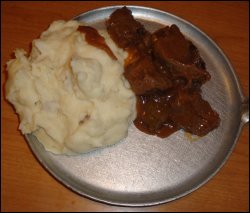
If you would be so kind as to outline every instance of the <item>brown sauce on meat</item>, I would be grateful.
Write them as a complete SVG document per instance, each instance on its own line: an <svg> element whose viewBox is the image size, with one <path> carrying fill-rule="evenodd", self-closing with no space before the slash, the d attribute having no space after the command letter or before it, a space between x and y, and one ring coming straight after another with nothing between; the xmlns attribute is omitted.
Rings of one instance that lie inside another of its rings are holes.
<svg viewBox="0 0 250 213"><path fill-rule="evenodd" d="M180 129L177 126L172 123L168 116L170 108L169 103L169 99L174 95L170 92L167 94L161 94L161 92L157 93L155 92L154 94L148 95L143 95L137 96L137 117L134 122L135 126L142 131L148 134L155 135L156 135L163 138L168 136Z"/></svg>
<svg viewBox="0 0 250 213"><path fill-rule="evenodd" d="M137 97L137 116L134 122L135 126L142 131L148 134L156 135L163 138L168 136L180 129L182 129L189 133L199 136L203 136L219 126L220 120L218 113L213 110L209 103L202 98L201 93L201 86L205 83L210 80L211 76L206 69L205 63L201 57L198 50L191 41L187 40L176 25L167 26L160 29L153 33L148 32L143 25L133 18L132 12L124 7L113 12L110 16L106 23L108 32L116 44L128 52L128 56L125 62L125 71L124 75L129 82L133 91Z"/></svg>
<svg viewBox="0 0 250 213"><path fill-rule="evenodd" d="M112 59L117 60L116 56L114 55L112 51L108 46L105 41L105 40L98 32L95 28L88 26L79 26L78 29L81 32L85 34L85 38L86 40L89 44L101 49L105 51Z"/></svg>

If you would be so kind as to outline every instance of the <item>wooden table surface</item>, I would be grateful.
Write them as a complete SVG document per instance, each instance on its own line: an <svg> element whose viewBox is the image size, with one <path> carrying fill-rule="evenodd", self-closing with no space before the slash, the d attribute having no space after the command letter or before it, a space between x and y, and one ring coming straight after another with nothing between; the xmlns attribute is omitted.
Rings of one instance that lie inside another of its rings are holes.
<svg viewBox="0 0 250 213"><path fill-rule="evenodd" d="M112 206L90 200L71 191L53 178L38 162L32 154L24 138L18 130L18 118L10 104L7 103L3 96L3 90L1 90L2 127L1 168L2 173L1 178L1 207L2 211L249 211L249 128L248 123L244 128L233 152L226 164L214 178L202 187L189 195L175 201L166 204L144 208L131 208ZM69 19L85 11L105 6L114 5L119 3L152 7L169 12L185 19L197 26L216 41L231 61L241 82L244 94L248 97L249 83L249 33L249 20L248 2L131 2L33 2L13 2L1 2L1 66L2 88L6 80L5 65L6 61L10 59L12 51L16 48L23 48L28 50L30 42L46 29L49 23L58 19Z"/></svg>

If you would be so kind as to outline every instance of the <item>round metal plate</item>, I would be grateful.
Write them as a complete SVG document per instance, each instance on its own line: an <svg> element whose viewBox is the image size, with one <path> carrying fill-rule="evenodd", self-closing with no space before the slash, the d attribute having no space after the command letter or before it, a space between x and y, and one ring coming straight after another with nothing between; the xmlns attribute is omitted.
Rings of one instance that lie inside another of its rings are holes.
<svg viewBox="0 0 250 213"><path fill-rule="evenodd" d="M192 143L183 132L179 131L167 138L163 139L142 133L133 126L130 127L128 137L116 145L73 157L56 155L46 151L33 135L25 135L35 155L44 167L56 178L72 190L80 194L96 200L111 204L126 206L146 206L159 204L179 198L193 191L205 183L218 172L229 156L234 147L244 122L241 120L243 96L239 84L232 67L223 53L213 41L196 27L184 20L171 14L150 8L134 6L129 6L134 16L142 22L148 30L153 31L164 25L176 24L187 38L191 40L198 48L206 63L207 68L211 75L211 80L202 87L203 96L220 115L221 121L219 128ZM74 19L98 28L104 28L106 20L113 11L120 6L102 8L84 13Z"/></svg>

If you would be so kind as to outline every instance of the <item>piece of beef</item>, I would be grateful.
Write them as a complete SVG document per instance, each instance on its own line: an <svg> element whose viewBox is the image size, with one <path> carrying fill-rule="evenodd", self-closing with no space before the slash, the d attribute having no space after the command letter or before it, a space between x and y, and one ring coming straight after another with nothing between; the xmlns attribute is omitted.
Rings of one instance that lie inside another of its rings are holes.
<svg viewBox="0 0 250 213"><path fill-rule="evenodd" d="M157 134L158 133L167 126L175 127L170 129L170 134L179 129L183 129L187 132L200 136L204 136L205 135L214 129L218 127L220 121L219 116L211 107L207 101L203 100L199 92L193 89L185 89L180 88L176 89L170 89L166 91L155 91L149 94L143 95L137 97L137 117L135 121L135 125L139 128L150 134Z"/></svg>
<svg viewBox="0 0 250 213"><path fill-rule="evenodd" d="M205 70L205 64L203 60L200 56L197 48L189 41L185 38L176 25L172 25L159 29L158 31L154 32L152 36L153 50L154 57L158 59L158 63L163 67L165 72L169 72L169 74L173 81L177 79L185 79L186 83L189 88L200 86L211 78L210 74Z"/></svg>
<svg viewBox="0 0 250 213"><path fill-rule="evenodd" d="M185 131L199 136L203 136L219 126L220 119L218 114L212 108L209 103L202 98L200 93L194 90L185 90L179 89L174 97L173 96L170 102L169 118L170 118L172 122L180 128L185 130Z"/></svg>
<svg viewBox="0 0 250 213"><path fill-rule="evenodd" d="M171 88L170 90L164 91L159 90L153 91L147 94L137 96L137 117L135 121L135 125L140 129L142 129L148 133L151 134L155 134L157 130L161 129L163 125L169 122L169 113L171 109L170 107L171 107L169 100L175 93L175 91L171 91Z"/></svg>
<svg viewBox="0 0 250 213"><path fill-rule="evenodd" d="M164 75L157 71L157 69L150 56L142 56L144 57L139 57L138 60L134 61L134 62L127 65L126 64L124 76L126 77L126 78L130 83L132 89L136 95L141 95L149 92L156 89L163 90L165 90L171 87L172 87L172 82L164 76Z"/></svg>
<svg viewBox="0 0 250 213"><path fill-rule="evenodd" d="M106 22L107 30L111 37L117 45L121 48L125 49L129 47L136 47L138 44L144 48L143 45L150 46L151 40L151 35L144 27L140 22L136 21L132 15L132 13L127 7L123 7L120 9L118 9L111 14L109 18Z"/></svg>
<svg viewBox="0 0 250 213"><path fill-rule="evenodd" d="M154 49L154 53L163 59L168 59L170 58L175 60L184 64L194 64L199 68L205 70L205 64L203 60L200 56L198 50L193 44L192 42L186 39L177 26L173 24L174 25L168 26L167 26L158 30L152 34L152 38Z"/></svg>
<svg viewBox="0 0 250 213"><path fill-rule="evenodd" d="M201 69L197 68L197 66L193 64L184 64L171 58L163 60L164 59L158 58L155 61L155 63L158 68L158 70L166 76L168 76L168 79L172 79L171 80L174 86L178 86L180 83L182 87L191 88L200 88L202 84L203 84L211 78L210 74L206 71L202 71Z"/></svg>
<svg viewBox="0 0 250 213"><path fill-rule="evenodd" d="M171 81L165 77L162 73L158 72L151 55L152 50L151 45L151 35L144 27L144 26L134 19L130 10L124 7L115 11L106 22L107 26L108 33L118 46L124 49L128 52L128 56L125 62L125 71L124 75L129 82L133 91L134 91L136 95L143 94L155 89L165 90L172 86Z"/></svg>

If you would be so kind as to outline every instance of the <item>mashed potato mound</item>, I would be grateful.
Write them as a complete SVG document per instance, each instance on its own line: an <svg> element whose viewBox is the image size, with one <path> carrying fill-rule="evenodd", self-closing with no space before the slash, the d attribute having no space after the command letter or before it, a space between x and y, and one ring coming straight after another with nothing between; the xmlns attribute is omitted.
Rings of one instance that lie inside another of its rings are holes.
<svg viewBox="0 0 250 213"><path fill-rule="evenodd" d="M6 97L8 101L12 103L20 117L20 123L19 128L23 134L33 133L44 146L46 150L58 154L74 155L90 151L99 147L102 147L116 143L127 136L128 128L136 116L135 101L135 96L130 88L129 84L123 76L124 68L123 70L124 60L127 55L122 49L118 48L111 39L106 31L97 31L104 37L106 42L118 60L114 60L104 51L88 44L85 40L85 35L77 30L80 24L78 21L54 21L46 31L42 33L40 38L33 41L31 53L27 58L25 51L21 49L16 49L15 54L16 58L7 62L8 78L6 85Z"/></svg>

